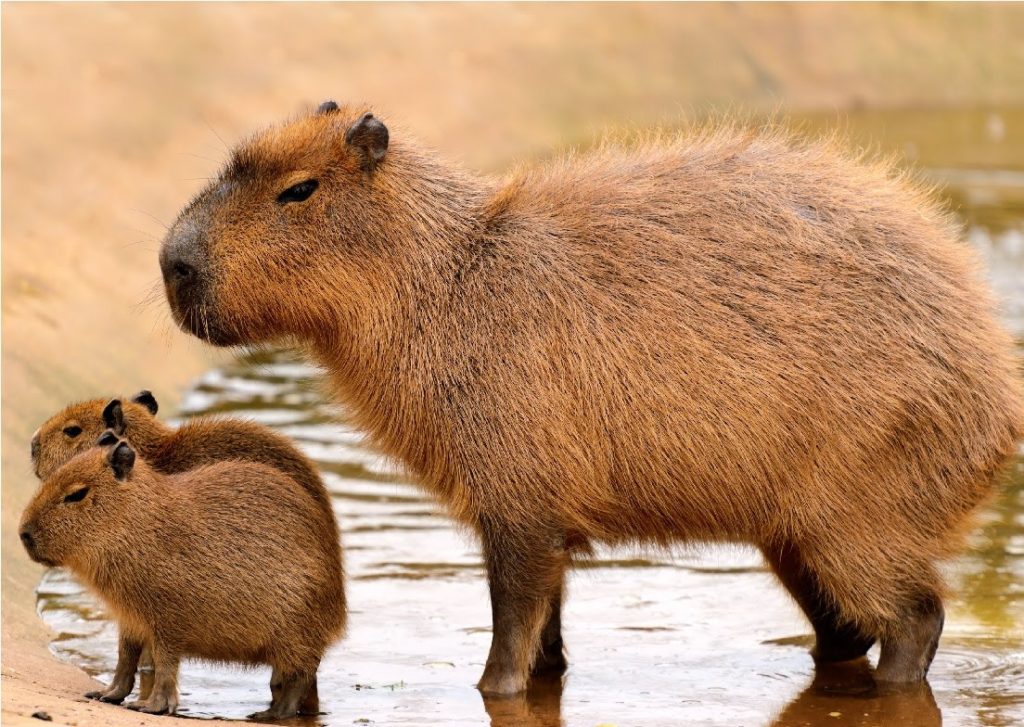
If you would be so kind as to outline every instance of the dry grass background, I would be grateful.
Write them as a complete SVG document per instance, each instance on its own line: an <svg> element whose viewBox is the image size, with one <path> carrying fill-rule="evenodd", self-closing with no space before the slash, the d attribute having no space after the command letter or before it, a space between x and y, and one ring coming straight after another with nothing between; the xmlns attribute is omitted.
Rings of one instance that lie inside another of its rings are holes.
<svg viewBox="0 0 1024 727"><path fill-rule="evenodd" d="M139 306L158 279L156 253L163 226L225 156L224 146L254 128L327 98L372 102L381 116L463 163L490 172L613 127L669 123L713 109L738 111L1015 106L1024 105L1024 5L775 5L355 5L217 4L5 4L2 9L3 619L4 722L24 721L31 705L46 705L58 721L90 723L89 708L66 699L86 682L78 671L51 661L31 595L40 573L21 552L13 525L35 484L27 464L27 439L40 421L69 400L110 391L151 387L171 405L178 388L215 355L170 328L162 300ZM122 719L123 712L106 709L103 720Z"/></svg>

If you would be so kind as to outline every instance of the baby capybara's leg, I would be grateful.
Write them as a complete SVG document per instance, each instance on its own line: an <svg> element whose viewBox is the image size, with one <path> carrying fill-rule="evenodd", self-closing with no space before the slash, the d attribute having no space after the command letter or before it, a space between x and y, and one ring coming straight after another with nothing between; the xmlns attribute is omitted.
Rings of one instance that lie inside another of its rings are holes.
<svg viewBox="0 0 1024 727"><path fill-rule="evenodd" d="M938 593L929 593L919 597L901 611L902 618L883 634L881 654L875 676L877 681L902 683L915 682L924 679L935 654L944 624L944 610Z"/></svg>
<svg viewBox="0 0 1024 727"><path fill-rule="evenodd" d="M817 663L827 663L851 660L865 655L875 641L874 636L864 634L854 623L841 615L832 600L827 597L816 574L801 556L797 547L790 543L764 545L761 549L767 563L806 615L815 632L815 645L811 653Z"/></svg>
<svg viewBox="0 0 1024 727"><path fill-rule="evenodd" d="M273 710L279 701L283 678L281 673L277 666L274 666L272 672L269 685L271 693L271 700L270 709Z"/></svg>
<svg viewBox="0 0 1024 727"><path fill-rule="evenodd" d="M249 719L262 720L271 720L288 719L301 713L301 707L309 699L311 691L315 699L316 691L316 673L318 664L313 664L308 668L304 667L300 668L280 666L275 666L275 673L280 675L280 690L276 700L267 710L249 715Z"/></svg>
<svg viewBox="0 0 1024 727"><path fill-rule="evenodd" d="M477 687L485 694L513 694L525 690L533 663L540 649L540 636L550 612L553 599L562 582L567 559L557 529L526 529L508 525L497 520L485 520L480 525L492 607L492 642L484 673Z"/></svg>
<svg viewBox="0 0 1024 727"><path fill-rule="evenodd" d="M126 705L128 708L154 714L175 714L178 704L178 694L177 683L180 660L179 654L157 639L151 645L154 667L154 675L152 691L146 700L140 699Z"/></svg>
<svg viewBox="0 0 1024 727"><path fill-rule="evenodd" d="M546 622L541 632L540 647L532 668L531 675L559 675L565 672L568 665L561 633L561 613L563 602L563 594L564 584L560 584L550 599L550 611Z"/></svg>
<svg viewBox="0 0 1024 727"><path fill-rule="evenodd" d="M125 699L134 687L136 672L143 646L141 641L122 632L119 636L118 659L113 680L107 689L88 692L85 697L115 703L119 703Z"/></svg>
<svg viewBox="0 0 1024 727"><path fill-rule="evenodd" d="M148 699L153 687L154 677L154 667L151 646L147 643L143 646L138 668L139 674L139 699L144 700Z"/></svg>
<svg viewBox="0 0 1024 727"><path fill-rule="evenodd" d="M317 680L315 674L314 675L312 682L307 689L299 705L298 714L303 715L315 715L319 714L319 704Z"/></svg>

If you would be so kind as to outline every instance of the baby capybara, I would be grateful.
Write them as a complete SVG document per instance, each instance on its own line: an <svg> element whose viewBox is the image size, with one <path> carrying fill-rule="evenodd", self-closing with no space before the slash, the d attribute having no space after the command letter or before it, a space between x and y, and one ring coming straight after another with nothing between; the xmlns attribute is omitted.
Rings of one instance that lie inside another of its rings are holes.
<svg viewBox="0 0 1024 727"><path fill-rule="evenodd" d="M32 437L31 454L36 476L46 478L77 454L95 445L98 437L108 430L128 441L150 467L164 474L185 472L202 465L235 459L262 463L278 469L299 483L324 511L323 527L333 532L332 539L338 539L337 524L328 493L316 467L289 439L260 424L236 418L194 417L175 429L157 420L158 402L151 392L144 390L129 398L94 399L70 405L46 421ZM91 692L86 696L119 703L131 692L135 674L130 681L116 680L106 690ZM280 689L281 675L274 673L270 681L275 702ZM307 711L315 711L316 701L314 691L303 705ZM123 652L138 647L123 642L118 649ZM144 698L148 693L144 682L141 694ZM144 652L143 663L148 660Z"/></svg>
<svg viewBox="0 0 1024 727"><path fill-rule="evenodd" d="M494 635L480 688L489 693L517 693L533 670L564 667L559 622L564 573L574 550L596 543L748 542L756 545L814 626L818 661L854 659L881 640L878 679L906 683L924 678L944 622L938 562L957 550L972 511L992 493L994 479L1024 431L1024 418L1011 341L996 321L989 292L949 216L925 193L885 166L853 159L832 143L804 140L773 131L700 130L627 148L613 144L494 180L459 171L368 113L326 102L316 111L254 136L235 150L223 171L183 210L161 246L160 261L170 308L184 329L218 346L279 340L302 341L329 370L340 399L378 447L400 461L482 539L491 596Z"/></svg>
<svg viewBox="0 0 1024 727"><path fill-rule="evenodd" d="M282 680L280 694L269 710L253 716L276 719L294 716L316 691L316 670L327 647L343 633L346 617L340 547L335 529L329 526L320 507L299 484L276 468L253 462L229 461L206 465L181 474L163 475L138 457L128 443L111 434L100 440L111 445L87 449L47 478L21 518L20 538L33 559L49 566L64 566L107 603L126 638L121 639L115 683L133 682L142 643L151 645L155 671L150 697L127 705L150 713L175 712L178 702L177 677L180 658L190 656L219 661L271 665Z"/></svg>

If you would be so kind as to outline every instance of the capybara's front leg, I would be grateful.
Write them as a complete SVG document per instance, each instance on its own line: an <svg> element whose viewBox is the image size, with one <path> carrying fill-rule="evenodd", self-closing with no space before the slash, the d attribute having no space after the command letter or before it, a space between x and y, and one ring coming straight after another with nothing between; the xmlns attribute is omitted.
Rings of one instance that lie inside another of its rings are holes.
<svg viewBox="0 0 1024 727"><path fill-rule="evenodd" d="M875 677L878 682L909 683L924 679L935 654L944 624L944 610L938 594L929 594L919 598L913 605L906 609L902 623L894 624L890 632L883 635L881 653Z"/></svg>
<svg viewBox="0 0 1024 727"><path fill-rule="evenodd" d="M558 545L559 537L555 532L511 528L495 521L483 520L481 529L492 607L492 643L486 666L478 687L486 695L516 694L526 688L531 669L540 648L540 635L550 612L553 598L561 583L566 565L564 549Z"/></svg>
<svg viewBox="0 0 1024 727"><path fill-rule="evenodd" d="M179 654L155 638L150 645L152 653L154 668L153 687L147 699L140 699L125 705L131 709L154 714L175 714L178 704L178 694L177 683L180 660Z"/></svg>
<svg viewBox="0 0 1024 727"><path fill-rule="evenodd" d="M812 654L817 663L830 663L850 660L864 656L876 640L872 635L865 634L854 624L842 616L824 591L815 572L809 564L805 562L796 546L786 543L781 545L761 546L766 562L804 612L813 627L816 639Z"/></svg>
<svg viewBox="0 0 1024 727"><path fill-rule="evenodd" d="M122 632L119 637L118 659L113 680L107 689L88 692L85 697L113 703L121 703L134 688L136 672L143 646L141 641Z"/></svg>

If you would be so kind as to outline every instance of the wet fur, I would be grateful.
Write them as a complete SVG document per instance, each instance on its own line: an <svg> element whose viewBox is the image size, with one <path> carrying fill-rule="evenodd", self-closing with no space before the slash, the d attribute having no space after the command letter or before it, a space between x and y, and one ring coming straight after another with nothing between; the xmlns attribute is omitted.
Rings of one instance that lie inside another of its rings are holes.
<svg viewBox="0 0 1024 727"><path fill-rule="evenodd" d="M1010 338L999 326L975 256L931 196L886 166L855 159L833 143L730 128L699 130L628 147L611 144L493 180L462 173L397 132L377 169L367 173L343 136L364 109L344 108L271 128L239 146L224 172L183 211L164 244L165 256L187 245L202 260L205 288L186 299L167 289L176 319L190 332L220 345L284 339L302 341L328 369L339 398L380 449L404 463L421 485L482 538L496 630L480 689L501 693L521 691L532 668L561 657L561 638L551 639L572 549L595 543L749 542L757 546L815 625L821 661L860 656L877 637L884 643L880 679L909 682L923 678L941 628L941 581L935 565L959 549L972 512L991 495L996 477L1024 431L1019 377ZM309 201L284 207L273 202L280 189L310 176L321 184Z"/></svg>

